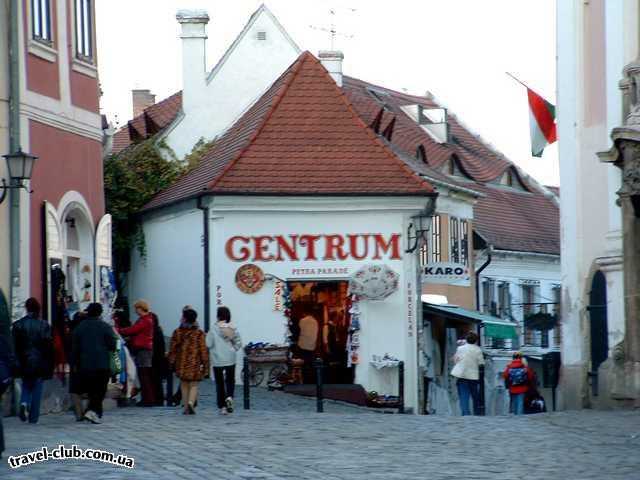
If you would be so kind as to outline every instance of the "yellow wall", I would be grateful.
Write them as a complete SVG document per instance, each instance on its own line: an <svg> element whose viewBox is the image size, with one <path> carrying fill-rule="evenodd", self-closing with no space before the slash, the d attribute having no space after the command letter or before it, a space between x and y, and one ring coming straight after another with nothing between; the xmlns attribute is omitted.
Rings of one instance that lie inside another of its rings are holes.
<svg viewBox="0 0 640 480"><path fill-rule="evenodd" d="M475 310L475 277L473 273L475 270L473 254L473 223L468 219L468 229L469 227L468 240L469 269L471 276L471 286L467 287L441 284L433 284L423 285L422 292L426 294L434 294L446 296L450 304L454 304L468 309ZM441 214L440 219L441 226L440 230L441 234L441 262L449 262L449 216Z"/></svg>

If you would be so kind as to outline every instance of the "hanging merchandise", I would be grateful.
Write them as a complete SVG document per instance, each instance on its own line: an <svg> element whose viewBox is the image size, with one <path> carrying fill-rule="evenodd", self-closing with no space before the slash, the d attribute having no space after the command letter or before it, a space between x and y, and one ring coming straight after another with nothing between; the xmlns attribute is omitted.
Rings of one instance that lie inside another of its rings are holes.
<svg viewBox="0 0 640 480"><path fill-rule="evenodd" d="M285 328L284 343L289 345L293 345L294 341L292 337L292 333L291 329L292 325L291 311L292 309L292 302L291 293L285 283L282 283L282 306L285 320L284 324Z"/></svg>
<svg viewBox="0 0 640 480"><path fill-rule="evenodd" d="M359 355L358 351L360 346L360 310L358 302L358 298L356 295L352 295L351 299L351 306L349 309L350 318L349 333L347 341L347 366L350 367L359 363Z"/></svg>
<svg viewBox="0 0 640 480"><path fill-rule="evenodd" d="M384 264L372 264L363 267L354 273L349 282L349 291L362 299L375 300L383 300L397 290L399 285L399 275Z"/></svg>
<svg viewBox="0 0 640 480"><path fill-rule="evenodd" d="M102 319L113 325L113 311L117 297L117 293L115 283L115 277L111 268L106 266L101 266L100 271L99 300L103 308L103 314Z"/></svg>

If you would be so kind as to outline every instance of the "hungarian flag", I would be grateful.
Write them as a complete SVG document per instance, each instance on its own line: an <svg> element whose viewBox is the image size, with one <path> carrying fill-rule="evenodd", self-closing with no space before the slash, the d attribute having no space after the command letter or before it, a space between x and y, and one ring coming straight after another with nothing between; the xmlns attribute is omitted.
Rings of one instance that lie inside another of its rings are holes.
<svg viewBox="0 0 640 480"><path fill-rule="evenodd" d="M553 143L557 140L555 118L555 107L529 88L527 88L529 106L530 110L530 128L531 136L532 156L541 158L544 148L548 145Z"/></svg>

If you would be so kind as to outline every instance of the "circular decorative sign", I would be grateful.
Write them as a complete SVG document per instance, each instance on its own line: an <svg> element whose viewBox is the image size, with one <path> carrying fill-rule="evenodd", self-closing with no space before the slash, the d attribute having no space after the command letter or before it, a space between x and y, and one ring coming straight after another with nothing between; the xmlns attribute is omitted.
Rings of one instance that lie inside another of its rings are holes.
<svg viewBox="0 0 640 480"><path fill-rule="evenodd" d="M238 289L245 293L250 294L255 293L261 289L265 280L264 272L257 265L251 264L246 264L239 268L236 273L235 279Z"/></svg>

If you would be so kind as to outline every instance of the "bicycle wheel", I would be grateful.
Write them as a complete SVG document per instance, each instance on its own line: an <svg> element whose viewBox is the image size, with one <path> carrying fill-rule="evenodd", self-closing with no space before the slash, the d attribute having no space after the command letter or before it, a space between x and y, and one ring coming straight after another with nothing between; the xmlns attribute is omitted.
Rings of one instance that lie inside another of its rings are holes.
<svg viewBox="0 0 640 480"><path fill-rule="evenodd" d="M249 377L249 384L254 387L259 386L264 379L264 372L262 367L252 365L250 368Z"/></svg>
<svg viewBox="0 0 640 480"><path fill-rule="evenodd" d="M282 379L283 375L286 375L287 371L285 367L280 365L278 365L271 368L269 374L268 381L267 385L270 386L277 383L279 384L282 383Z"/></svg>

